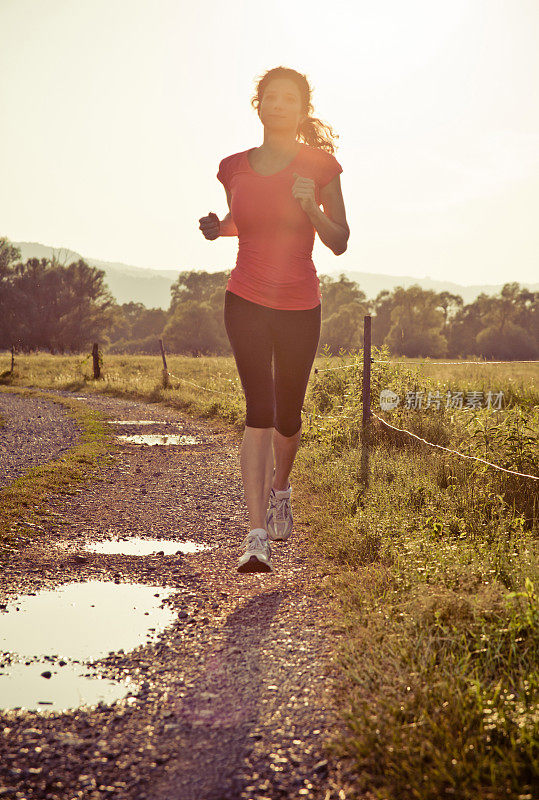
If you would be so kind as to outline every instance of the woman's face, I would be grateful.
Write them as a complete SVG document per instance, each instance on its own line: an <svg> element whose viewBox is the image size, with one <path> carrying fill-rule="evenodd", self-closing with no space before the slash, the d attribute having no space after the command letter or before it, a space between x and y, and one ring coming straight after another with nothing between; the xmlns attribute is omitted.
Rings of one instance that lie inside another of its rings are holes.
<svg viewBox="0 0 539 800"><path fill-rule="evenodd" d="M264 91L258 110L259 117L263 125L271 130L289 131L296 135L299 126L306 117L302 112L300 92L295 82L288 78L274 78L268 84Z"/></svg>

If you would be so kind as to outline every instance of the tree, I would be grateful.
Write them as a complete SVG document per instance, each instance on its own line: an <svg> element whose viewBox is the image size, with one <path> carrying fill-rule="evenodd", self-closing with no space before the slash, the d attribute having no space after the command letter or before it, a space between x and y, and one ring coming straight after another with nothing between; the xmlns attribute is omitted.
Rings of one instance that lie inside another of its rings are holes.
<svg viewBox="0 0 539 800"><path fill-rule="evenodd" d="M482 292L474 302L465 306L457 312L450 322L447 330L448 356L454 358L463 358L470 355L478 355L476 336L482 329L484 325L483 320L489 306L491 298Z"/></svg>
<svg viewBox="0 0 539 800"><path fill-rule="evenodd" d="M221 294L221 298L229 276L230 272L222 272L210 273L206 271L182 271L175 282L171 285L171 299L170 312L174 312L180 304L190 300L201 302L210 301L210 298L215 294L216 290L220 290Z"/></svg>
<svg viewBox="0 0 539 800"><path fill-rule="evenodd" d="M391 317L391 313L395 305L395 296L387 290L381 290L373 302L373 313L371 339L372 345L378 347L382 346L388 334L392 324Z"/></svg>
<svg viewBox="0 0 539 800"><path fill-rule="evenodd" d="M147 308L140 302L130 302L114 306L114 319L109 338L110 344L126 343L135 340L146 340L153 336L156 340L160 338L168 317L168 312L160 308Z"/></svg>
<svg viewBox="0 0 539 800"><path fill-rule="evenodd" d="M356 349L361 346L363 333L363 316L369 313L370 304L365 295L356 282L348 280L342 272L337 280L327 275L320 275L320 289L322 297L322 319L320 339L320 348L326 343L330 348L331 352L338 353L341 348L348 349Z"/></svg>
<svg viewBox="0 0 539 800"><path fill-rule="evenodd" d="M0 237L0 292L1 290L2 281L10 276L12 272L12 263L16 261L20 261L21 255L20 249L12 245L8 239L4 237Z"/></svg>
<svg viewBox="0 0 539 800"><path fill-rule="evenodd" d="M477 349L480 354L488 358L505 359L534 359L539 353L539 343L537 333L533 328L532 322L536 317L533 312L537 307L537 301L536 294L520 286L516 281L504 285L499 296L491 298L482 320L484 327L476 336Z"/></svg>
<svg viewBox="0 0 539 800"><path fill-rule="evenodd" d="M9 283L8 321L2 325L0 346L9 346L12 342L27 352L37 349L48 349L52 352L78 351L92 342L103 337L113 321L114 301L103 281L105 272L89 266L82 260L73 263L68 267L53 265L46 259L27 259L26 264L16 264L11 272Z"/></svg>
<svg viewBox="0 0 539 800"><path fill-rule="evenodd" d="M15 264L10 282L9 337L16 346L26 353L46 345L56 328L57 306L59 301L58 276L50 267L48 260L33 258L27 260L26 264L21 263ZM8 346L8 342L3 340L2 345Z"/></svg>
<svg viewBox="0 0 539 800"><path fill-rule="evenodd" d="M222 343L219 327L213 310L208 302L198 302L194 300L187 300L181 302L171 316L163 331L163 337L166 341L167 352L192 354L192 356L211 355L221 351Z"/></svg>
<svg viewBox="0 0 539 800"><path fill-rule="evenodd" d="M391 327L384 341L394 353L411 357L423 356L440 357L445 355L447 351L447 342L441 332L443 328L444 320L443 312L438 308L438 295L432 291L424 291L419 285L415 284L407 289L399 286L395 291L395 303L391 315Z"/></svg>
<svg viewBox="0 0 539 800"><path fill-rule="evenodd" d="M444 316L444 330L447 330L450 319L454 317L458 310L463 307L463 300L461 296L453 294L447 291L443 291L438 294L438 306L443 310Z"/></svg>
<svg viewBox="0 0 539 800"><path fill-rule="evenodd" d="M364 314L370 313L368 311L370 304L366 299L366 295L359 287L355 281L350 281L342 272L336 282L331 276L325 275L320 275L320 290L322 298L322 306L324 317L328 318L345 305L349 303L354 302L361 306Z"/></svg>
<svg viewBox="0 0 539 800"><path fill-rule="evenodd" d="M360 303L350 302L341 307L328 317L322 321L319 348L325 345L329 346L331 354L337 354L342 347L346 350L359 349L363 342L363 319L364 315Z"/></svg>
<svg viewBox="0 0 539 800"><path fill-rule="evenodd" d="M12 283L12 279L14 271L14 262L20 259L21 254L19 249L12 245L6 237L0 237L0 348L9 348L16 343L14 326L16 318L14 309L15 303L14 292Z"/></svg>
<svg viewBox="0 0 539 800"><path fill-rule="evenodd" d="M448 336L449 351L451 355L462 356L473 354L499 359L535 358L539 351L539 293L534 293L520 287L517 282L505 284L498 296L488 296L483 293L478 296L474 302L459 311L449 325Z"/></svg>
<svg viewBox="0 0 539 800"><path fill-rule="evenodd" d="M539 348L531 335L524 328L509 321L505 321L503 337L496 325L492 325L482 330L476 337L478 353L487 358L503 360L522 359L536 359L539 355Z"/></svg>
<svg viewBox="0 0 539 800"><path fill-rule="evenodd" d="M115 301L104 282L105 271L90 266L82 259L72 263L66 268L59 268L62 279L62 304L59 317L59 325L57 346L61 350L80 351L94 341L102 339L113 323Z"/></svg>

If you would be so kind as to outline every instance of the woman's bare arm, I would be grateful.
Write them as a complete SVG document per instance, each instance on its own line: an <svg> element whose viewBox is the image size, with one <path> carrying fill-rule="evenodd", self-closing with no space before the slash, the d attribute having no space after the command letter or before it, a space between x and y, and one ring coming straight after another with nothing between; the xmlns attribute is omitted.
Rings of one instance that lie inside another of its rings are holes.
<svg viewBox="0 0 539 800"><path fill-rule="evenodd" d="M224 218L220 222L220 229L219 236L238 236L238 232L230 211L231 200L230 192L225 188L229 210L229 211Z"/></svg>
<svg viewBox="0 0 539 800"><path fill-rule="evenodd" d="M309 216L322 242L338 256L346 251L350 230L346 219L346 215L340 180L340 175L336 175L328 184L320 189L320 200L325 211L316 206L309 212Z"/></svg>

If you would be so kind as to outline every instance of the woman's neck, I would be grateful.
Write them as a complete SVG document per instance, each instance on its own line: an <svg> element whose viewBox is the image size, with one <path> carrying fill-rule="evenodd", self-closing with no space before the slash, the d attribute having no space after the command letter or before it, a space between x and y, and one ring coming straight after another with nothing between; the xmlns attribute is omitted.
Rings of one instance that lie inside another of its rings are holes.
<svg viewBox="0 0 539 800"><path fill-rule="evenodd" d="M264 131L264 137L263 144L258 148L259 152L263 152L269 156L279 156L292 155L298 151L301 145L296 138L291 138L289 133L278 134L278 133Z"/></svg>

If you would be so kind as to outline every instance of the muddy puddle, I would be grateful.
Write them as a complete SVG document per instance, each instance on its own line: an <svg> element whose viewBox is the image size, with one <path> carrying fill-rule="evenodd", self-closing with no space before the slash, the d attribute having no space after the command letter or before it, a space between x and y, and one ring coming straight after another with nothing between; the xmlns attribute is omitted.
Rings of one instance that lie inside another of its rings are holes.
<svg viewBox="0 0 539 800"><path fill-rule="evenodd" d="M135 583L116 583L112 581L89 580L65 584L55 589L17 596L4 606L0 615L0 708L4 710L62 711L103 702L109 703L136 693L139 687L127 676L121 681L109 680L92 662L119 651L127 652L143 644L152 643L176 618L176 614L165 602L175 590Z"/></svg>
<svg viewBox="0 0 539 800"><path fill-rule="evenodd" d="M181 542L143 537L130 537L126 539L116 539L87 544L84 549L93 552L110 554L141 555L141 556L159 553L165 555L171 555L200 552L211 548L207 545L190 541Z"/></svg>
<svg viewBox="0 0 539 800"><path fill-rule="evenodd" d="M116 439L130 443L144 445L185 445L196 444L200 441L194 437L189 435L173 434L133 434L131 435L117 435Z"/></svg>
<svg viewBox="0 0 539 800"><path fill-rule="evenodd" d="M152 446L159 445L187 445L200 443L196 437L188 435L176 433L157 433L143 434L133 433L131 434L117 434L116 438L122 441L129 443ZM107 420L108 424L120 426L132 426L137 427L143 425L167 425L177 429L182 426L177 423L164 421L144 420L125 420L118 419L114 420Z"/></svg>
<svg viewBox="0 0 539 800"><path fill-rule="evenodd" d="M166 421L144 420L107 420L108 424L123 425L160 425L175 424Z"/></svg>

